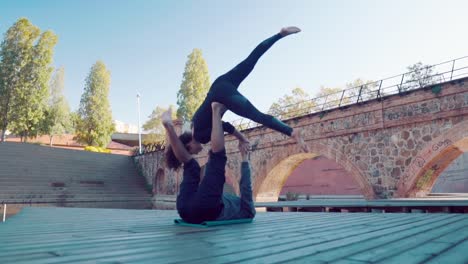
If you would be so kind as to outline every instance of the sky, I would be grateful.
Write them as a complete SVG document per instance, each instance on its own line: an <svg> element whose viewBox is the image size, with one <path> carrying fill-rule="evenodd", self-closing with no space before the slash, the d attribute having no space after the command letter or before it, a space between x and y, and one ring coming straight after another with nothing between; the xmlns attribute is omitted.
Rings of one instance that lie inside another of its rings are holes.
<svg viewBox="0 0 468 264"><path fill-rule="evenodd" d="M321 86L340 87L358 78L366 80L377 80L406 72L406 67L418 62L431 65L468 55L468 37L466 33L468 1L403 0L380 1L368 0L330 0L326 1L298 0L281 1L277 0L58 0L0 0L0 32L2 36L20 17L25 17L42 30L51 30L58 35L59 40L54 52L54 67L65 67L65 96L72 110L78 109L86 78L93 64L99 60L103 61L111 73L110 101L113 119L134 125L138 125L137 91L141 96L141 123L146 122L153 109L176 104L187 57L195 47L201 49L209 70L211 82L243 60L259 42L277 33L283 26L299 26L302 32L280 40L261 58L253 71L238 89L259 109L266 112L272 103L299 86L312 96L318 93ZM227 114L225 120L234 120L240 118L232 114Z"/></svg>

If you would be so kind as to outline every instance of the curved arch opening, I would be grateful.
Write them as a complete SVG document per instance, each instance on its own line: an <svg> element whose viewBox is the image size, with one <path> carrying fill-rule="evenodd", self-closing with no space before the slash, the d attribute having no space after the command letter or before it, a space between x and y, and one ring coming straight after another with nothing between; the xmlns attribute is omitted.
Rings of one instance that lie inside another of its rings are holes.
<svg viewBox="0 0 468 264"><path fill-rule="evenodd" d="M426 164L417 175L416 180L414 184L406 196L413 197L422 197L427 196L432 192L441 192L445 193L456 192L468 192L468 177L466 177L468 171L468 167L467 163L463 162L464 159L468 160L468 156L463 154L468 152L468 136L446 147Z"/></svg>
<svg viewBox="0 0 468 264"><path fill-rule="evenodd" d="M350 173L344 169L344 167L332 160L322 156L319 156L313 159L306 159L295 169L287 179L280 193L280 199L290 200L296 198L307 199L313 196L358 196L363 198L363 194L359 185Z"/></svg>
<svg viewBox="0 0 468 264"><path fill-rule="evenodd" d="M463 153L448 166L436 180L432 188L431 193L464 193L468 194L468 137L456 143L456 147Z"/></svg>
<svg viewBox="0 0 468 264"><path fill-rule="evenodd" d="M290 174L296 169L299 164L308 159L315 159L318 155L314 153L300 153L288 157L280 162L269 172L259 188L254 201L261 202L275 202L278 198L282 188Z"/></svg>

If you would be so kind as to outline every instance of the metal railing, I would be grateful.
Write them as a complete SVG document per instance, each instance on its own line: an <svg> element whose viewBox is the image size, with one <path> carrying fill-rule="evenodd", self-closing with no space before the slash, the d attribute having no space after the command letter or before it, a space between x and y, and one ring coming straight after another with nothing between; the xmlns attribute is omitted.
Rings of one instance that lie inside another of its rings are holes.
<svg viewBox="0 0 468 264"><path fill-rule="evenodd" d="M164 151L165 149L166 143L163 141L160 142L142 145L142 149L140 153L139 148L135 148L133 152L132 156L138 156L148 154L150 153Z"/></svg>
<svg viewBox="0 0 468 264"><path fill-rule="evenodd" d="M424 66L415 70L376 81L371 82L350 88L334 93L293 104L284 106L280 108L280 113L276 117L282 120L290 119L315 113L324 112L343 107L376 99L381 99L384 97L397 94L404 94L409 91L463 78L468 76L468 56L463 57L430 66ZM257 127L262 125L245 118L241 118L231 122L235 127L241 130Z"/></svg>

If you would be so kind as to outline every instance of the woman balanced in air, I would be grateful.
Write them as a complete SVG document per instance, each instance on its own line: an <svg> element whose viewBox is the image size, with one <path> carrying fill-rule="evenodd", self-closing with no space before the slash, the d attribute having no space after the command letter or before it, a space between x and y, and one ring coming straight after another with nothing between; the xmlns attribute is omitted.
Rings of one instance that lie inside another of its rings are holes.
<svg viewBox="0 0 468 264"><path fill-rule="evenodd" d="M302 133L300 129L291 127L276 118L272 116L261 112L245 97L237 90L241 83L250 73L261 56L277 41L289 35L300 32L300 29L296 27L284 27L278 33L260 43L250 54L248 57L231 70L223 75L219 76L212 85L205 99L193 116L192 121L192 140L204 144L209 143L212 127L212 102L218 102L222 104L229 110L240 116L244 117L291 137L297 142L303 151L307 152L308 150L303 139ZM229 123L223 122L223 130L237 137L239 140L240 147L249 148L249 141Z"/></svg>

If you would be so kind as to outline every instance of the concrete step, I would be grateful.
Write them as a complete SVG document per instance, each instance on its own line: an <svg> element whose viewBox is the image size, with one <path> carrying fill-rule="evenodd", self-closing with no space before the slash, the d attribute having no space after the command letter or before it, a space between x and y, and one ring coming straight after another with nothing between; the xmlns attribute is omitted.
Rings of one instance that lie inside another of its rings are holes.
<svg viewBox="0 0 468 264"><path fill-rule="evenodd" d="M46 193L55 194L74 194L78 193L85 194L148 194L151 192L144 190L134 189L128 190L124 189L120 190L116 189L112 190L108 189L96 190L89 190L77 189L65 191L58 191L43 189L45 190L32 190L23 189L19 190L15 190L17 191L12 190L4 191L0 190L0 195L4 194L4 195L27 194L48 194Z"/></svg>
<svg viewBox="0 0 468 264"><path fill-rule="evenodd" d="M141 203L146 207L150 204L151 196L148 192L146 180L138 175L132 157L46 147L38 145L6 142L0 144L0 200L36 202L41 200L51 199L58 203L72 204L78 200L92 201L88 206L107 207L112 203L112 208L129 208L136 207L141 208ZM125 203L121 198L135 200L132 204ZM107 201L107 205L94 202L96 201Z"/></svg>
<svg viewBox="0 0 468 264"><path fill-rule="evenodd" d="M94 189L113 188L120 189L124 188L129 189L144 189L147 185L146 183L142 183L124 182L120 181L116 182L106 182L103 184L92 184L68 183L63 184L62 182L6 182L0 181L0 190L11 189L24 189L33 190L37 188L40 189L53 189L58 190L77 189Z"/></svg>
<svg viewBox="0 0 468 264"><path fill-rule="evenodd" d="M131 209L151 209L152 207L151 202L143 201L136 201L120 202L111 201L107 202L83 202L59 204L57 203L28 204L7 204L7 217L15 214L21 211L22 208L27 207L63 207L86 208L108 208Z"/></svg>
<svg viewBox="0 0 468 264"><path fill-rule="evenodd" d="M43 178L45 179L35 178L31 177L30 179L26 178L0 178L0 184L15 183L26 183L30 182L36 184L41 183L45 183L52 184L56 183L60 185L61 183L66 184L78 184L83 185L96 186L105 184L109 183L116 184L120 183L125 184L133 184L137 185L139 184L146 183L146 179L130 178L123 178L125 177L117 178L83 178L85 177L77 178L79 177L67 178L63 177L57 178Z"/></svg>
<svg viewBox="0 0 468 264"><path fill-rule="evenodd" d="M151 195L149 194L122 194L118 193L112 194L101 193L91 194L53 194L45 193L47 194L0 194L0 199L4 198L19 199L32 199L36 198L53 197L60 199L63 198L71 198L92 197L151 197Z"/></svg>
<svg viewBox="0 0 468 264"><path fill-rule="evenodd" d="M48 200L57 201L67 201L71 202L76 201L114 201L141 200L145 201L147 200L151 200L151 196L84 196L66 197L48 196L43 197L37 197L33 198L23 197L0 197L1 203L17 203L21 202L34 203L40 203L44 201L50 201Z"/></svg>

